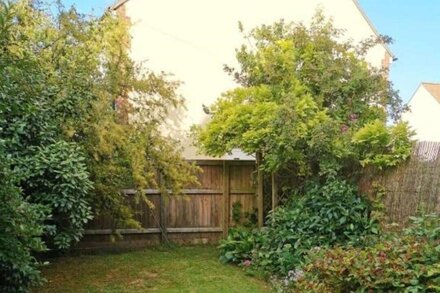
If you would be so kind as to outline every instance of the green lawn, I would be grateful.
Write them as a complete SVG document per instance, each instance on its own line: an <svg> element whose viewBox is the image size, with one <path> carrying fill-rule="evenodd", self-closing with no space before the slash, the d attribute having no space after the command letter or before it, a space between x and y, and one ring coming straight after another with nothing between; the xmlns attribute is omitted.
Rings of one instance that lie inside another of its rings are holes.
<svg viewBox="0 0 440 293"><path fill-rule="evenodd" d="M116 254L68 257L64 257L54 260L50 265L43 269L43 274L48 281L43 287L35 291L39 292L241 292L269 292L268 286L261 280L248 276L238 267L220 264L217 257L216 247L194 246L193 247L159 248Z"/></svg>

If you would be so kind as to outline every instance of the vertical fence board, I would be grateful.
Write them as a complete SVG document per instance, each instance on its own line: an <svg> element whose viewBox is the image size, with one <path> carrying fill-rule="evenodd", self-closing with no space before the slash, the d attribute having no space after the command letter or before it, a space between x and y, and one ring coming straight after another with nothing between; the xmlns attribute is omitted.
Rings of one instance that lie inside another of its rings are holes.
<svg viewBox="0 0 440 293"><path fill-rule="evenodd" d="M168 207L169 199L168 201L167 195L163 194L161 194L160 199L160 220L161 238L162 242L168 242L168 236L167 229L168 225L167 221Z"/></svg>
<svg viewBox="0 0 440 293"><path fill-rule="evenodd" d="M260 166L262 159L262 155L259 151L256 156L257 172L257 197L258 223L258 227L262 227L264 223L264 200L263 195L264 197L263 184L263 172L260 167L262 166Z"/></svg>
<svg viewBox="0 0 440 293"><path fill-rule="evenodd" d="M229 166L225 160L223 163L223 226L222 224L223 230L223 235L226 237L228 233L229 226L230 220L229 222L230 206L230 185L231 181L230 176L231 174Z"/></svg>

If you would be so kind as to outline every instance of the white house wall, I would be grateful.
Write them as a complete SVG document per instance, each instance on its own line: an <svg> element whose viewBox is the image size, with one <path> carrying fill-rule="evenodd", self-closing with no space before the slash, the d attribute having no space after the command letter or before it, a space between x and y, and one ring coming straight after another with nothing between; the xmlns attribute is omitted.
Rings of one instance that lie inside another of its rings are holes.
<svg viewBox="0 0 440 293"><path fill-rule="evenodd" d="M440 141L440 130L437 128L440 124L440 103L427 91L422 84L417 90L413 97L408 104L411 111L403 115L403 120L407 121L413 130L417 132L415 139L422 141Z"/></svg>

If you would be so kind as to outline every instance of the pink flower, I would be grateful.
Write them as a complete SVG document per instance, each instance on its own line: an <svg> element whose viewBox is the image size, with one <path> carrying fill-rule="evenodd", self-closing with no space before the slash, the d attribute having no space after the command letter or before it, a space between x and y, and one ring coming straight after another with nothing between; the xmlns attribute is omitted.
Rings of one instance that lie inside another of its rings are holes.
<svg viewBox="0 0 440 293"><path fill-rule="evenodd" d="M250 260L244 260L242 263L243 266L248 267L252 265L252 261Z"/></svg>

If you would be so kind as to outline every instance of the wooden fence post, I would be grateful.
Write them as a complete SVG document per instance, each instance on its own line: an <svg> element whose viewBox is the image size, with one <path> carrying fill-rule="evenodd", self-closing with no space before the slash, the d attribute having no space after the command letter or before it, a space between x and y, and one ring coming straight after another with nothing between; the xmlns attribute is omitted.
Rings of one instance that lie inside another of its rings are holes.
<svg viewBox="0 0 440 293"><path fill-rule="evenodd" d="M168 210L167 206L168 204L168 200L167 195L162 192L161 191L160 198L160 220L161 238L161 242L164 243L169 243L168 237L167 224L167 216Z"/></svg>
<svg viewBox="0 0 440 293"><path fill-rule="evenodd" d="M229 165L227 161L223 161L223 233L224 237L227 237L228 233L229 226L230 210L230 174Z"/></svg>
<svg viewBox="0 0 440 293"><path fill-rule="evenodd" d="M272 172L271 175L272 194L272 210L273 210L277 207L278 203L278 198L276 180L275 176L276 177L274 172Z"/></svg>
<svg viewBox="0 0 440 293"><path fill-rule="evenodd" d="M264 213L263 209L264 209L263 188L263 173L261 169L262 156L261 152L257 152L256 156L257 172L257 198L258 218L258 227L262 227L264 223Z"/></svg>

